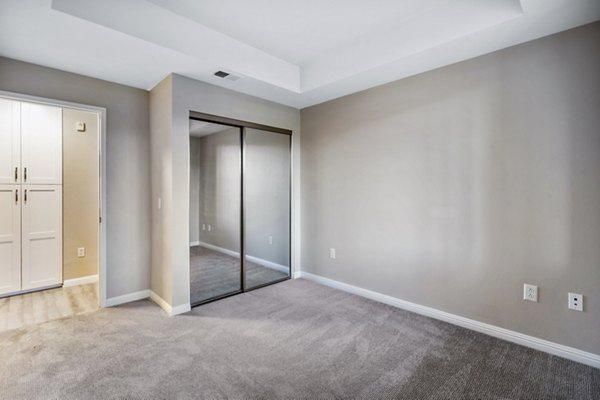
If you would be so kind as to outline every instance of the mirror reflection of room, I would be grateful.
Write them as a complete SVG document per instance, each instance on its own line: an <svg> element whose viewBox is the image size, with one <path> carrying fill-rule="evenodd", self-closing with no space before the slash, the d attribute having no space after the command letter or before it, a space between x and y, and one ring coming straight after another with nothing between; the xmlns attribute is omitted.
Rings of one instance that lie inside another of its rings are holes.
<svg viewBox="0 0 600 400"><path fill-rule="evenodd" d="M241 291L240 246L241 192L241 175L240 128L200 121L190 120L190 266L191 304L197 303Z"/></svg>

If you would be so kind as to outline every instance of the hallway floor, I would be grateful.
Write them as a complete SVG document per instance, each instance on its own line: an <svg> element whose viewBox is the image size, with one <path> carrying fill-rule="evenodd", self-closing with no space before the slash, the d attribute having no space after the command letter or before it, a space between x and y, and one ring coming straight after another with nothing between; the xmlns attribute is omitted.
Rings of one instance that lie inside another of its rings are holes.
<svg viewBox="0 0 600 400"><path fill-rule="evenodd" d="M24 327L48 321L89 312L98 309L98 288L96 283L38 291L4 298L0 298L0 332Z"/></svg>

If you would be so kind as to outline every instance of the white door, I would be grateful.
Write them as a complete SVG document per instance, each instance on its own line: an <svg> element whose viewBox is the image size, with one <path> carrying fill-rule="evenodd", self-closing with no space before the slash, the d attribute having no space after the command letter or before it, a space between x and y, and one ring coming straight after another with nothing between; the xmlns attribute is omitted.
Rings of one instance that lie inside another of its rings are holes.
<svg viewBox="0 0 600 400"><path fill-rule="evenodd" d="M62 184L62 109L58 107L27 103L21 103L21 162L23 178L23 183L32 184Z"/></svg>
<svg viewBox="0 0 600 400"><path fill-rule="evenodd" d="M0 295L8 293L21 291L21 209L22 193L19 185L0 185Z"/></svg>
<svg viewBox="0 0 600 400"><path fill-rule="evenodd" d="M11 184L21 182L20 163L21 150L20 119L20 102L0 98L0 184Z"/></svg>
<svg viewBox="0 0 600 400"><path fill-rule="evenodd" d="M56 185L22 185L23 190L22 213L22 289L26 290L58 285L62 284L62 186Z"/></svg>

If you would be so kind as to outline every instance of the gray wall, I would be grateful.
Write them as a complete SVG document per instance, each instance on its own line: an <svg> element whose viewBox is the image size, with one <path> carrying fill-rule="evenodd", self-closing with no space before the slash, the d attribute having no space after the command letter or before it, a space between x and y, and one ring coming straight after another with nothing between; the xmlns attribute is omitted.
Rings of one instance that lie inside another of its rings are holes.
<svg viewBox="0 0 600 400"><path fill-rule="evenodd" d="M247 129L246 135L245 200L246 255L265 260L283 266L289 266L290 196L290 151L289 136L281 134L251 129ZM273 238L269 244L269 236Z"/></svg>
<svg viewBox="0 0 600 400"><path fill-rule="evenodd" d="M382 293L591 352L600 353L600 25L599 22L315 106L302 110L302 270ZM567 310L568 291L585 295L585 313ZM539 285L539 304L522 300L524 282ZM337 248L337 259L328 258L329 247Z"/></svg>
<svg viewBox="0 0 600 400"><path fill-rule="evenodd" d="M190 238L189 236L190 243L198 242L200 239L200 204L199 206L200 198L200 142L201 138L195 137L190 137L190 209L189 220Z"/></svg>
<svg viewBox="0 0 600 400"><path fill-rule="evenodd" d="M238 127L193 140L199 142L198 151L198 157L199 161L197 171L191 172L191 176L197 173L198 195L190 205L190 215L197 212L197 218L194 222L198 227L198 241L210 244L236 252L240 251L240 157L240 131ZM202 224L205 224L205 230L201 229ZM210 223L211 230L207 231Z"/></svg>
<svg viewBox="0 0 600 400"><path fill-rule="evenodd" d="M0 57L0 90L103 107L107 108L107 206L105 215L107 226L107 298L147 289L149 285L150 241L150 185L150 165L148 107L148 92L138 89L36 65Z"/></svg>

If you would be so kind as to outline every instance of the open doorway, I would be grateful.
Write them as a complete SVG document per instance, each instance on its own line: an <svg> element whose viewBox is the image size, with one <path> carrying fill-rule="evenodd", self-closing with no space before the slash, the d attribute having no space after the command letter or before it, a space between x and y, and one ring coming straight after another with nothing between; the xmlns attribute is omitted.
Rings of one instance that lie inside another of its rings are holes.
<svg viewBox="0 0 600 400"><path fill-rule="evenodd" d="M100 306L105 282L99 278L102 274L104 228L101 222L102 198L102 174L103 164L101 155L105 114L103 109L87 107L24 95L0 93L0 146L3 152L0 164L0 285L0 331L11 329L95 310Z"/></svg>
<svg viewBox="0 0 600 400"><path fill-rule="evenodd" d="M291 132L279 129L224 119L215 120L210 117L196 114L190 118L190 303L194 306L282 281L290 278L290 246L291 140Z"/></svg>

